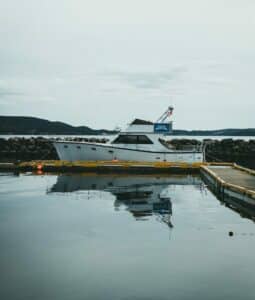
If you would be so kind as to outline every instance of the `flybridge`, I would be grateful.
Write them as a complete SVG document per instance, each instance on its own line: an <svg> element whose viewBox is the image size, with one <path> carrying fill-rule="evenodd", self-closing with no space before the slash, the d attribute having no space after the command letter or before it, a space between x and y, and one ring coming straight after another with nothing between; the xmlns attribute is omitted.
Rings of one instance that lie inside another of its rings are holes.
<svg viewBox="0 0 255 300"><path fill-rule="evenodd" d="M170 123L153 123L149 125L142 125L133 124L131 123L127 128L125 132L134 133L146 133L171 134L172 132L172 122L168 122Z"/></svg>
<svg viewBox="0 0 255 300"><path fill-rule="evenodd" d="M167 134L171 134L172 132L172 121L170 121L166 122L167 118L171 118L173 111L173 107L170 106L160 117L155 123L148 121L139 119L135 119L128 127L125 132L137 132L150 133Z"/></svg>

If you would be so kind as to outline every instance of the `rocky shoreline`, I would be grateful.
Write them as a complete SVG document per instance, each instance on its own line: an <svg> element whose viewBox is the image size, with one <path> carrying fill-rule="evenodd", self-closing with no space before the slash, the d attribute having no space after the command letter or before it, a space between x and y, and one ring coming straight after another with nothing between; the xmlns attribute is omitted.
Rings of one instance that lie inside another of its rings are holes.
<svg viewBox="0 0 255 300"><path fill-rule="evenodd" d="M42 160L54 160L58 159L57 153L52 143L52 139L40 137L24 138L14 137L8 139L0 138L0 162L14 162L19 161ZM206 143L205 151L206 155L206 161L211 162L235 162L246 167L255 168L255 140L248 140L250 141L228 139L218 140L208 139L203 141ZM194 139L173 139L170 143L180 150L182 146L196 145L201 145L201 141ZM105 143L108 139L103 138L72 138L71 141L85 141Z"/></svg>
<svg viewBox="0 0 255 300"><path fill-rule="evenodd" d="M255 169L255 139L246 141L241 139L236 140L230 138L226 139L219 140L215 139L207 139L203 140L205 147L205 158L207 162L234 162L243 166L246 167ZM201 145L202 142L195 139L191 140L192 139L175 139L170 142L175 145L177 149L185 145Z"/></svg>

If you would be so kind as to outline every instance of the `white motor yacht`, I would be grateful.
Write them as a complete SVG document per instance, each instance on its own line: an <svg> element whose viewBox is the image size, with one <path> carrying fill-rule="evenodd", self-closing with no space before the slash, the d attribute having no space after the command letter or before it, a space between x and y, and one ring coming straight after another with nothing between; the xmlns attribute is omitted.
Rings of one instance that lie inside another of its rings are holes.
<svg viewBox="0 0 255 300"><path fill-rule="evenodd" d="M172 131L172 121L165 121L172 116L173 107L169 107L167 110L155 123L138 119L136 119L129 125L125 131L121 131L118 135L113 137L109 142L105 143L74 141L54 141L53 143L59 156L60 160L73 161L121 161L166 162L185 162L189 163L198 162L202 162L204 159L203 151L201 147L191 147L180 149L175 149L170 143L166 142L166 136L168 136L168 141Z"/></svg>

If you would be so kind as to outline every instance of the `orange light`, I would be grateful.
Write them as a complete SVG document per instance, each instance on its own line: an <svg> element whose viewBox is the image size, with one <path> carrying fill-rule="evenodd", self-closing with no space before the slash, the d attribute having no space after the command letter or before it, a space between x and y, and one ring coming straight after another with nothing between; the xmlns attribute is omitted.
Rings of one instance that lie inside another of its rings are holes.
<svg viewBox="0 0 255 300"><path fill-rule="evenodd" d="M38 164L37 166L37 170L42 170L43 167L42 164Z"/></svg>

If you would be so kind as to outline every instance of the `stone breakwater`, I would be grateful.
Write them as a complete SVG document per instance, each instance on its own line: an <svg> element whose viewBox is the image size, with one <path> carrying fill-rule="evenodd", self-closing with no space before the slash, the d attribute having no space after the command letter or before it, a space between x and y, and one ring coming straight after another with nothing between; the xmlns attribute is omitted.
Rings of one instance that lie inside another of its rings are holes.
<svg viewBox="0 0 255 300"><path fill-rule="evenodd" d="M229 139L216 140L212 139L206 139L201 142L195 139L174 139L168 142L175 146L176 149L180 149L184 146L190 146L188 145L198 146L203 143L205 148L205 160L208 162L234 162L243 166L255 169L255 139L247 141L241 139L235 140L227 138Z"/></svg>
<svg viewBox="0 0 255 300"><path fill-rule="evenodd" d="M52 143L53 139L49 139L41 137L23 138L14 137L7 139L0 138L0 161L3 162L27 161L34 160L57 160L58 156L54 147ZM108 140L104 138L74 138L70 139L65 140L80 141L85 141L105 143ZM61 140L59 137L53 140Z"/></svg>
<svg viewBox="0 0 255 300"><path fill-rule="evenodd" d="M7 139L0 138L0 161L3 162L28 161L33 160L52 160L59 159L50 139L40 137L26 138L19 138L15 137ZM214 161L215 162L234 162L248 167L255 168L255 140L248 140L250 141L228 139L218 140L209 139L211 140L204 140L205 146L206 161L210 162ZM173 145L177 150L187 146L200 146L202 142L195 139L174 139L168 142ZM85 141L105 143L108 140L102 137L96 138L72 138L71 141Z"/></svg>

